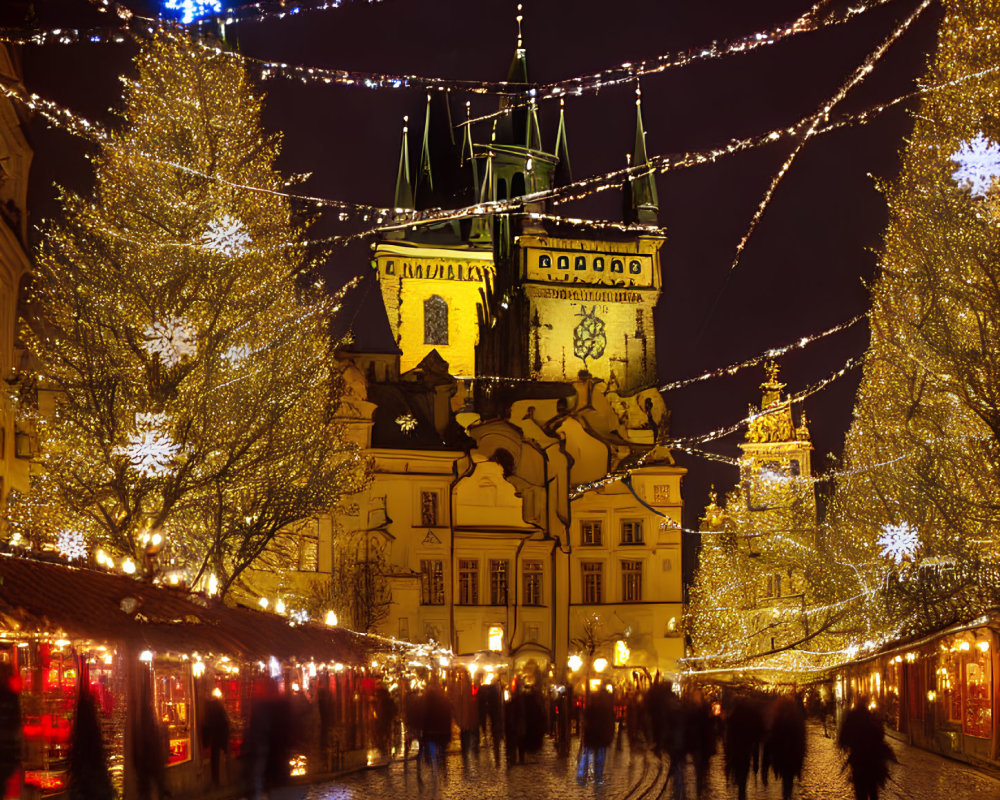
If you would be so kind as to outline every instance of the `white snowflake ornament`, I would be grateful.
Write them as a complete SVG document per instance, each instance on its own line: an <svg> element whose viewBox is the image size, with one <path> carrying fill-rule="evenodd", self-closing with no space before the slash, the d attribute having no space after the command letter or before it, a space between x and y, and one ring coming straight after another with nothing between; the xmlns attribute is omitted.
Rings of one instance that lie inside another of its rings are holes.
<svg viewBox="0 0 1000 800"><path fill-rule="evenodd" d="M973 198L984 198L990 190L994 182L1000 175L1000 145L986 138L980 133L973 140L962 142L958 150L952 155L951 160L960 166L951 176L961 188L968 188Z"/></svg>
<svg viewBox="0 0 1000 800"><path fill-rule="evenodd" d="M180 318L169 317L161 321L155 322L144 330L145 341L143 346L150 355L158 355L165 365L172 367L177 365L183 358L192 357L197 353L196 336L196 331Z"/></svg>
<svg viewBox="0 0 1000 800"><path fill-rule="evenodd" d="M920 542L917 530L907 523L897 525L889 524L883 526L881 534L877 541L878 546L882 548L881 555L895 560L896 564L900 564L906 559L911 558L920 547Z"/></svg>
<svg viewBox="0 0 1000 800"><path fill-rule="evenodd" d="M397 417L394 421L403 433L409 435L416 429L418 423L415 417L410 412Z"/></svg>
<svg viewBox="0 0 1000 800"><path fill-rule="evenodd" d="M147 477L158 477L168 474L172 469L175 461L181 450L180 445L173 441L172 437L163 430L167 422L166 414L136 414L137 432L128 435L125 445L117 449L118 453L126 457L133 469Z"/></svg>
<svg viewBox="0 0 1000 800"><path fill-rule="evenodd" d="M221 0L167 0L164 6L165 10L180 12L181 23L188 24L199 18L212 13L222 13Z"/></svg>
<svg viewBox="0 0 1000 800"><path fill-rule="evenodd" d="M61 531L57 536L56 541L56 546L60 554L70 561L78 559L85 559L88 554L88 550L84 536L80 531L71 529Z"/></svg>
<svg viewBox="0 0 1000 800"><path fill-rule="evenodd" d="M217 219L210 222L208 228L201 238L201 243L204 248L221 255L233 257L241 255L246 252L251 239L242 222L228 214L224 214Z"/></svg>

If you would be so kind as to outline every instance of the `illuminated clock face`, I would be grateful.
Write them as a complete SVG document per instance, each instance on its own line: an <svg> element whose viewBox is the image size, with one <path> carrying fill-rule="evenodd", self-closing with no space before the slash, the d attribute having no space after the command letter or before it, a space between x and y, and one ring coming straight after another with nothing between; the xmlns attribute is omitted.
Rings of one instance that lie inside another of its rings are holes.
<svg viewBox="0 0 1000 800"><path fill-rule="evenodd" d="M574 344L573 351L575 356L583 360L585 367L588 359L598 359L604 354L607 343L605 321L596 315L596 305L588 312L585 305L581 305L580 312L576 315L581 319L574 330Z"/></svg>

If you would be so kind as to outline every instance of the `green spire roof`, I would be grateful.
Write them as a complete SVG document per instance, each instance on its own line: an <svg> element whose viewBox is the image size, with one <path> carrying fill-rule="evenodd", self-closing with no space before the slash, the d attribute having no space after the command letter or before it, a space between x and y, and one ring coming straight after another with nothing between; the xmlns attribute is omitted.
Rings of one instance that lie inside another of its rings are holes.
<svg viewBox="0 0 1000 800"><path fill-rule="evenodd" d="M426 107L421 151L416 180L417 192L421 197L421 203L425 191L433 192L434 185L430 148L431 96L428 92Z"/></svg>
<svg viewBox="0 0 1000 800"><path fill-rule="evenodd" d="M414 208L413 186L411 180L410 164L408 142L408 117L404 116L402 140L396 184L394 202L395 208L408 209Z"/></svg>
<svg viewBox="0 0 1000 800"><path fill-rule="evenodd" d="M652 225L658 224L658 197L654 172L649 169L649 159L646 147L645 133L642 116L641 90L637 85L636 112L636 127L634 148L631 161L633 172L629 179L631 194L632 221Z"/></svg>

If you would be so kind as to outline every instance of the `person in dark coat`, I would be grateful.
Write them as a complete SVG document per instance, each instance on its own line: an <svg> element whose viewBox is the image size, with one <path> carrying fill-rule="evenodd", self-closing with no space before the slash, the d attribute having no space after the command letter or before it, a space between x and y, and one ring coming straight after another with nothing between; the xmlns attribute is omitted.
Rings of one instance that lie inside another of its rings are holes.
<svg viewBox="0 0 1000 800"><path fill-rule="evenodd" d="M696 689L684 704L685 744L686 751L691 757L695 770L697 798L704 796L711 757L716 753L716 741L715 718L712 714L711 708L704 698L700 690Z"/></svg>
<svg viewBox="0 0 1000 800"><path fill-rule="evenodd" d="M504 705L504 728L506 751L506 758L508 766L518 763L523 763L524 757L524 744L526 728L524 691L520 688L512 688L509 698Z"/></svg>
<svg viewBox="0 0 1000 800"><path fill-rule="evenodd" d="M747 783L751 766L757 762L759 751L764 735L763 707L755 698L739 697L733 701L726 722L724 736L725 770L727 779L737 786L739 800L747 800Z"/></svg>
<svg viewBox="0 0 1000 800"><path fill-rule="evenodd" d="M500 751L500 742L503 737L503 726L501 693L499 684L495 683L484 684L479 687L477 694L477 701L479 709L479 718L482 736L485 736L487 727L489 727L494 756L495 764L499 765Z"/></svg>
<svg viewBox="0 0 1000 800"><path fill-rule="evenodd" d="M537 686L533 686L525 692L524 701L524 708L525 718L523 743L524 751L529 754L536 754L541 750L544 740L546 729L546 716L545 701L541 692Z"/></svg>
<svg viewBox="0 0 1000 800"><path fill-rule="evenodd" d="M421 740L431 768L432 782L430 800L440 800L441 794L439 772L445 749L451 740L452 732L452 710L450 702L441 687L432 683L424 693L423 704L423 714L421 728Z"/></svg>
<svg viewBox="0 0 1000 800"><path fill-rule="evenodd" d="M878 800L880 791L888 779L890 761L896 761L895 755L885 738L882 719L869 709L864 699L859 699L858 704L845 715L837 740L838 746L846 753L856 800Z"/></svg>
<svg viewBox="0 0 1000 800"><path fill-rule="evenodd" d="M603 782L603 771L607 748L614 742L615 726L614 704L609 683L588 694L583 714L583 727L580 762L577 774L578 781L585 782L592 762L595 784Z"/></svg>
<svg viewBox="0 0 1000 800"><path fill-rule="evenodd" d="M762 769L762 778L766 782L766 775L769 767L782 782L782 799L790 800L794 779L801 776L806 750L805 714L801 702L794 694L790 693L774 699L770 707L770 729L765 742Z"/></svg>
<svg viewBox="0 0 1000 800"><path fill-rule="evenodd" d="M222 700L210 695L204 704L201 728L201 736L202 746L209 749L210 755L211 779L213 786L219 786L219 768L221 754L228 752L230 733L230 722Z"/></svg>
<svg viewBox="0 0 1000 800"><path fill-rule="evenodd" d="M423 722L423 695L415 691L409 691L404 700L404 723L405 727L404 740L404 769L411 743L417 740L418 746L416 757L417 773L419 779L423 752L423 739L421 735L421 730Z"/></svg>
<svg viewBox="0 0 1000 800"><path fill-rule="evenodd" d="M70 744L69 767L69 800L114 800L116 794L112 783L96 704L88 686L82 684L79 693ZM0 791L6 786L10 776L6 772L1 776Z"/></svg>
<svg viewBox="0 0 1000 800"><path fill-rule="evenodd" d="M21 764L22 752L22 725L19 694L12 689L13 669L8 663L0 663L0 794L2 794L8 782Z"/></svg>

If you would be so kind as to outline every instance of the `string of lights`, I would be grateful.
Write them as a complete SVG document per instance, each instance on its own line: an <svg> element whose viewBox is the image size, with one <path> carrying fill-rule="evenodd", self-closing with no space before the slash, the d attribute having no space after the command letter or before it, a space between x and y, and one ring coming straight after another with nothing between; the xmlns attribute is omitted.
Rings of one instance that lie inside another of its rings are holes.
<svg viewBox="0 0 1000 800"><path fill-rule="evenodd" d="M288 5L282 0L259 0L226 9L219 15L211 15L227 25L242 22L263 22L269 20L282 20L307 13L342 9L345 5L365 3L371 5L380 4L384 0L297 0L293 5ZM137 14L117 0L88 0L100 12L113 14L124 20L138 19L146 22L159 23L157 19ZM188 22L198 22L193 19Z"/></svg>
<svg viewBox="0 0 1000 800"><path fill-rule="evenodd" d="M796 145L773 177L750 222L748 228L738 243L730 269L730 273L736 269L748 242L756 229L778 186L798 156L812 137L818 133L820 125L828 121L830 112L847 96L854 87L862 83L873 70L875 65L889 49L909 28L934 0L923 0L919 6L895 28L885 40L869 55L844 84L807 119L805 129Z"/></svg>
<svg viewBox="0 0 1000 800"><path fill-rule="evenodd" d="M532 86L534 100L539 101L589 93L698 62L747 53L776 44L790 37L845 23L893 0L870 0L843 9L825 10L831 0L821 0L796 19L730 41L716 42L635 62L626 62L595 72ZM333 84L371 89L397 89L416 88L441 91L455 90L475 94L511 94L527 88L504 81L456 80L410 74L381 73L298 65L252 57L199 42L203 46L241 61L264 79L281 78L325 85ZM0 30L0 40L13 44L31 44L122 43L130 38L121 28L60 28L47 30L8 28ZM263 3L249 4L226 12L220 19L226 24L296 16L306 12L341 8L344 2L299 2L294 6L268 10ZM113 13L132 27L135 33L148 36L162 27L162 20L133 13L119 3L108 0L90 0L99 10ZM463 125L491 120L503 113L498 111L466 121Z"/></svg>
<svg viewBox="0 0 1000 800"><path fill-rule="evenodd" d="M145 153L133 151L134 156L183 170L207 179L222 181L231 187L247 191L265 192L337 211L341 222L356 216L365 222L376 221L375 227L346 235L340 234L313 240L317 244L345 244L376 234L417 225L438 224L459 219L520 211L524 202L549 201L556 206L611 188L616 188L628 177L637 177L657 171L662 174L677 169L715 163L721 158L773 143L781 139L796 136L806 120L795 125L732 141L724 146L681 154L652 156L647 167L628 167L580 179L560 188L511 200L483 202L461 208L420 211L373 206L234 182L186 166L164 162ZM18 101L53 125L90 142L100 144L107 142L107 134L100 126L63 105L28 92L18 85L0 80L0 91L10 99ZM815 136L853 124L866 124L886 110L914 97L941 90L962 82L997 72L1000 67L993 67L937 84L928 85L858 113L850 115L817 129ZM588 225L619 229L620 223L582 220ZM578 218L552 217L577 224Z"/></svg>

